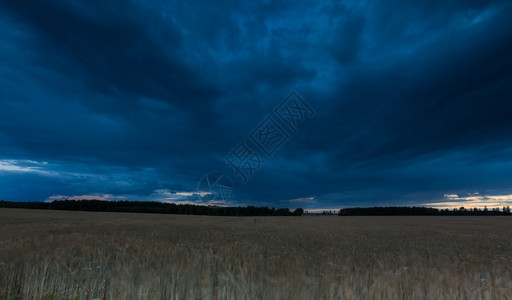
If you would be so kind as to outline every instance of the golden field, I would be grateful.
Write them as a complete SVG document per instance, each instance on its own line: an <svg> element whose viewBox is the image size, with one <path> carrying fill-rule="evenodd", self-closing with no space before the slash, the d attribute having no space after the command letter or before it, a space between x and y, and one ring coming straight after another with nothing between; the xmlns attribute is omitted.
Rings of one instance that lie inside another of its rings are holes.
<svg viewBox="0 0 512 300"><path fill-rule="evenodd" d="M277 217L218 217L146 214L0 209L0 299L257 299L512 299L512 217L349 217L327 216Z"/></svg>

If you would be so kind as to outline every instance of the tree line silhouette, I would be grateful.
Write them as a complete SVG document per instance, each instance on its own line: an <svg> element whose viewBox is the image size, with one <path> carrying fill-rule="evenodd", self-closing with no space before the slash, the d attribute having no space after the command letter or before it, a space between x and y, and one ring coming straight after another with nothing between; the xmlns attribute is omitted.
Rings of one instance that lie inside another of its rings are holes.
<svg viewBox="0 0 512 300"><path fill-rule="evenodd" d="M210 206L187 204L166 203L150 201L114 201L92 200L58 200L50 202L13 202L0 200L0 207L11 208L43 209L52 210L87 211L118 212L147 213L174 214L199 215L226 216L300 216L304 214L304 209L298 208L292 211L287 208L275 208L251 206L239 207ZM502 209L498 208L487 209L471 208L438 209L429 207L415 207L395 206L393 207L360 207L340 209L338 215L343 216L458 216L462 215L487 216L495 216L512 215L510 206L504 206ZM320 214L331 214L331 212L325 211Z"/></svg>
<svg viewBox="0 0 512 300"><path fill-rule="evenodd" d="M59 210L82 211L122 212L143 213L179 214L194 215L233 216L301 216L304 212L303 208L298 208L291 212L288 208L275 208L248 206L244 207L227 207L169 203L142 201L114 201L92 200L57 200L50 202L20 202L0 201L0 207L15 208L40 209Z"/></svg>
<svg viewBox="0 0 512 300"><path fill-rule="evenodd" d="M498 208L489 209L486 207L483 209L475 208L467 209L463 207L451 209L439 209L427 207L398 207L371 207L359 208L361 207L340 209L338 216L395 216L402 215L417 216L421 215L426 216L456 216L465 215L488 216L511 215L511 211L510 206L504 206L501 210Z"/></svg>

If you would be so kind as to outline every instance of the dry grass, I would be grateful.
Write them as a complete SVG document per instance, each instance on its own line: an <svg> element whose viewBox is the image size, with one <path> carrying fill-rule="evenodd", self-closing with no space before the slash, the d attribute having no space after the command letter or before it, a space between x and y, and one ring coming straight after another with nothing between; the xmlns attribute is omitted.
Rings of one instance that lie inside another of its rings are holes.
<svg viewBox="0 0 512 300"><path fill-rule="evenodd" d="M217 299L240 298L263 299L362 299L432 299L459 298L471 299L512 298L512 218L508 217L280 217L259 217L253 218L132 214L0 209L0 298L89 299L140 299L185 298Z"/></svg>

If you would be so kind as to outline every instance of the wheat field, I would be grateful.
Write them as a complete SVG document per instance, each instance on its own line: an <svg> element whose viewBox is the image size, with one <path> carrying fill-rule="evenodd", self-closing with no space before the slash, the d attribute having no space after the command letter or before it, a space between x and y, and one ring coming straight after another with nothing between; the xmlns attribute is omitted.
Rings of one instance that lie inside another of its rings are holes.
<svg viewBox="0 0 512 300"><path fill-rule="evenodd" d="M146 214L0 209L0 299L7 299L455 299L512 299L512 217L349 217L327 216L277 217L218 217Z"/></svg>

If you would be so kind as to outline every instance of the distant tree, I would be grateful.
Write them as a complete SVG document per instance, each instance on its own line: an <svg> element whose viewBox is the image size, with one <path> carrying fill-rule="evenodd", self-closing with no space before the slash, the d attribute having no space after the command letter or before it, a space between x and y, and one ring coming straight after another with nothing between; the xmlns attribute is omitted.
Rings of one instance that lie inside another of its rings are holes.
<svg viewBox="0 0 512 300"><path fill-rule="evenodd" d="M507 207L503 207L503 211L505 214L509 214L511 213L511 209L510 206L505 206Z"/></svg>
<svg viewBox="0 0 512 300"><path fill-rule="evenodd" d="M302 216L304 212L304 209L302 208L298 208L294 210L293 215L296 216Z"/></svg>

